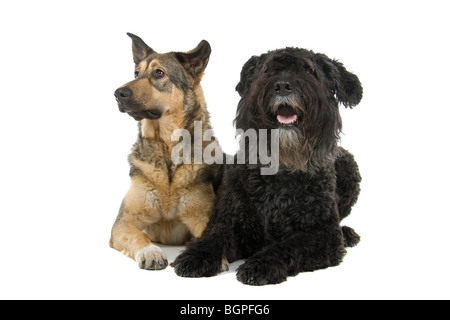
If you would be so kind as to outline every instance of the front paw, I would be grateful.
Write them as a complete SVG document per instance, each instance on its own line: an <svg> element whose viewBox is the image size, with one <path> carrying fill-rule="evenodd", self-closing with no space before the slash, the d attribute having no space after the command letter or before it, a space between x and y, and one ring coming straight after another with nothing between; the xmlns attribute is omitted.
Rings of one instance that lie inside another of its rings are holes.
<svg viewBox="0 0 450 320"><path fill-rule="evenodd" d="M217 258L213 257L209 253L197 251L191 249L187 249L179 255L176 259L171 265L174 269L176 274L182 277L191 277L195 278L200 277L210 277L222 272L227 265L221 258Z"/></svg>
<svg viewBox="0 0 450 320"><path fill-rule="evenodd" d="M286 269L282 264L278 263L271 263L254 260L249 259L242 265L238 268L237 273L237 279L241 282L249 285L260 286L270 284L277 284L283 282L287 279L287 273Z"/></svg>
<svg viewBox="0 0 450 320"><path fill-rule="evenodd" d="M168 261L166 256L163 250L157 246L152 244L142 249L136 254L135 259L138 264L139 268L149 270L160 270L165 269L168 265Z"/></svg>

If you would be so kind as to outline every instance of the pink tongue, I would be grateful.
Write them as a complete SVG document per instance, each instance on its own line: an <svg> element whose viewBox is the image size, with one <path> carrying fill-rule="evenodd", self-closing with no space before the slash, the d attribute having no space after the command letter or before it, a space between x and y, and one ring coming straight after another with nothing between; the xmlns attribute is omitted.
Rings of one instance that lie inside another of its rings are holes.
<svg viewBox="0 0 450 320"><path fill-rule="evenodd" d="M297 115L285 116L278 114L277 117L278 122L284 124L290 124L296 121L297 119Z"/></svg>

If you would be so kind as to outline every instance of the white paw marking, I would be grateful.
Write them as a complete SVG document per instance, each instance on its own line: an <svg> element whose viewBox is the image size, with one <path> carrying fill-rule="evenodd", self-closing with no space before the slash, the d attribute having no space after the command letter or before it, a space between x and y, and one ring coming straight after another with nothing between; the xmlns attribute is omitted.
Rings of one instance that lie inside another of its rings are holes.
<svg viewBox="0 0 450 320"><path fill-rule="evenodd" d="M168 265L167 257L163 250L157 246L152 244L144 248L137 252L135 259L138 264L139 268L149 270L160 270L165 269Z"/></svg>

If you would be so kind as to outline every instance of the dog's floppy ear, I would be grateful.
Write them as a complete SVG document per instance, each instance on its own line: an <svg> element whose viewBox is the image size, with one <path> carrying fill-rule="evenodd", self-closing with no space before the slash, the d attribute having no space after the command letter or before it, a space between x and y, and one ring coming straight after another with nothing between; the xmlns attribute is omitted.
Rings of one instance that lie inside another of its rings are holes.
<svg viewBox="0 0 450 320"><path fill-rule="evenodd" d="M327 79L326 80L331 90L335 93L337 100L345 106L351 108L357 105L361 101L363 94L363 89L358 77L354 74L346 70L342 63L335 60L333 60L322 54L316 54L316 61L321 67Z"/></svg>
<svg viewBox="0 0 450 320"><path fill-rule="evenodd" d="M240 80L236 87L236 90L239 94L242 97L246 89L248 89L250 83L252 78L255 73L255 69L257 65L259 57L257 56L252 56L244 65L241 71L240 76Z"/></svg>
<svg viewBox="0 0 450 320"><path fill-rule="evenodd" d="M129 33L126 34L132 39L132 45L133 59L135 64L137 65L149 55L155 52L155 51L146 44L145 43L141 38L133 34Z"/></svg>
<svg viewBox="0 0 450 320"><path fill-rule="evenodd" d="M252 83L257 77L258 71L261 67L267 60L268 54L263 54L259 56L252 56L244 65L241 71L240 78L240 82L236 85L236 90L242 98L245 93L250 87Z"/></svg>
<svg viewBox="0 0 450 320"><path fill-rule="evenodd" d="M202 73L205 69L208 63L210 54L211 54L211 49L210 45L206 40L202 40L195 49L188 52L176 52L175 55L176 57L187 71L195 78Z"/></svg>

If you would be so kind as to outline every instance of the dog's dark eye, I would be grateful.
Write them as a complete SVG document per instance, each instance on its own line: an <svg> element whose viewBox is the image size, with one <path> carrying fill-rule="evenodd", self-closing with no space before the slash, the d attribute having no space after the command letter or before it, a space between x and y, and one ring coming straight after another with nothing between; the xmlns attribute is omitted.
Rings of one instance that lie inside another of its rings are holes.
<svg viewBox="0 0 450 320"><path fill-rule="evenodd" d="M134 75L136 79L139 75L139 71L137 69L134 74Z"/></svg>
<svg viewBox="0 0 450 320"><path fill-rule="evenodd" d="M157 79L163 78L165 76L165 72L159 69L158 69L154 71L154 77Z"/></svg>
<svg viewBox="0 0 450 320"><path fill-rule="evenodd" d="M305 72L308 74L313 74L313 70L312 69L309 65L305 65Z"/></svg>

